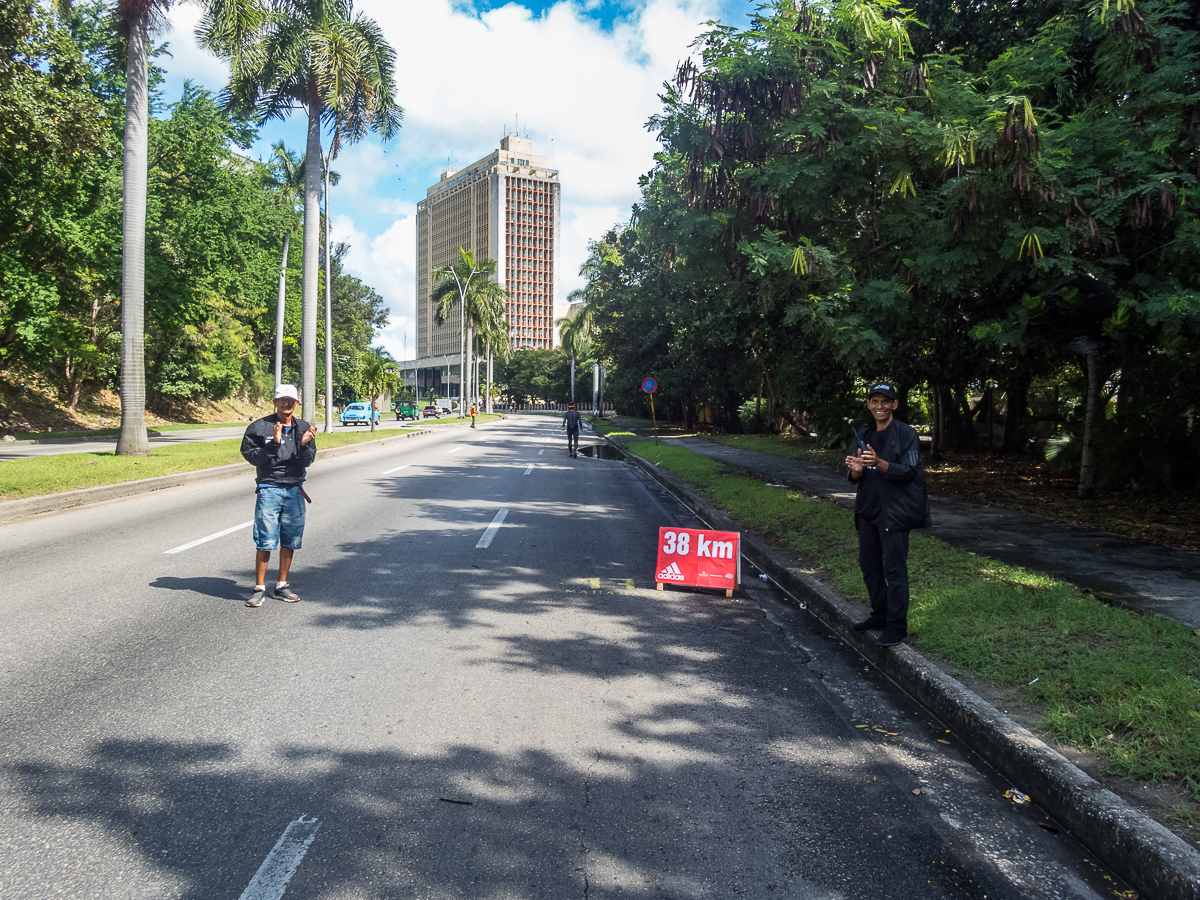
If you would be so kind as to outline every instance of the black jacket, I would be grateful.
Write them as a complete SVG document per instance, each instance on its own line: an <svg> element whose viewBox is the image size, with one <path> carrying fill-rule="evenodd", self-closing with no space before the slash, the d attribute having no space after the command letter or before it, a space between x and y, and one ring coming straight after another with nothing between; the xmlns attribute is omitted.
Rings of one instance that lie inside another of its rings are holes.
<svg viewBox="0 0 1200 900"><path fill-rule="evenodd" d="M301 445L301 437L311 428L309 424L293 415L292 430L284 436L279 444L274 442L274 427L280 419L273 413L252 423L246 429L240 449L244 459L257 468L256 483L292 487L302 484L305 479L305 470L315 459L317 448L315 439L306 445Z"/></svg>
<svg viewBox="0 0 1200 900"><path fill-rule="evenodd" d="M878 456L890 464L886 475L877 470L864 472L857 481L859 494L866 477L876 478L885 528L894 531L906 531L917 528L929 527L932 523L929 508L926 481L919 450L919 437L912 427L893 418L891 425L883 434L883 444L877 452ZM859 433L859 438L864 444L874 425L870 424ZM856 527L859 519L856 512Z"/></svg>
<svg viewBox="0 0 1200 900"><path fill-rule="evenodd" d="M565 413L563 419L563 423L568 431L579 431L582 417L578 409L568 409Z"/></svg>

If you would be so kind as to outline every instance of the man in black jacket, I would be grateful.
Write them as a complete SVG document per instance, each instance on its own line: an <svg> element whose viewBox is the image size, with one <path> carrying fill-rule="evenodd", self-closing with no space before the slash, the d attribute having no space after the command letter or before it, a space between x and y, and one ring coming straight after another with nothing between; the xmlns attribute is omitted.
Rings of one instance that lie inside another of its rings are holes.
<svg viewBox="0 0 1200 900"><path fill-rule="evenodd" d="M909 602L907 560L910 529L930 526L927 491L919 449L919 438L912 427L893 418L898 404L893 387L881 381L870 388L867 406L875 424L856 434L858 447L853 455L846 458L849 479L856 484L855 523L859 539L859 562L870 598L871 614L867 619L854 625L856 631L883 629L877 643L885 647L899 643L907 637L907 617Z"/></svg>
<svg viewBox="0 0 1200 900"><path fill-rule="evenodd" d="M242 457L257 468L255 509L253 535L256 546L255 588L246 606L261 607L266 595L265 577L271 553L280 544L278 580L273 592L275 597L286 602L296 602L301 598L291 590L287 579L295 550L301 547L305 521L305 502L308 498L302 487L308 466L314 461L316 453L316 428L293 416L298 399L296 387L282 383L276 388L273 414L255 421L246 429L241 446Z"/></svg>
<svg viewBox="0 0 1200 900"><path fill-rule="evenodd" d="M574 402L570 402L563 418L562 430L566 430L568 441L568 451L571 458L577 457L580 431L582 417Z"/></svg>

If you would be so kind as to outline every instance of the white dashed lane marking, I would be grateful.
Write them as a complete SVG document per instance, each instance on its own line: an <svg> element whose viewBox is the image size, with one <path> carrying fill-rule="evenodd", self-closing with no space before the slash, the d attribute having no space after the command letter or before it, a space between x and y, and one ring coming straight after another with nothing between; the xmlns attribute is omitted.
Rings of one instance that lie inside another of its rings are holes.
<svg viewBox="0 0 1200 900"><path fill-rule="evenodd" d="M253 525L253 520L251 520L240 524L165 551L164 554L176 554L202 544L230 534Z"/></svg>
<svg viewBox="0 0 1200 900"><path fill-rule="evenodd" d="M530 474L533 470L534 466L532 464L527 467L527 468L524 473L526 475Z"/></svg>
<svg viewBox="0 0 1200 900"><path fill-rule="evenodd" d="M410 467L411 464L406 464L401 466L400 466L381 473L383 475L388 475Z"/></svg>
<svg viewBox="0 0 1200 900"><path fill-rule="evenodd" d="M509 508L501 508L498 512L489 526L476 544L476 549L485 549L490 545L509 512Z"/></svg>
<svg viewBox="0 0 1200 900"><path fill-rule="evenodd" d="M303 815L287 827L238 900L278 900L282 897L291 878L295 873L321 826L316 818L307 819Z"/></svg>

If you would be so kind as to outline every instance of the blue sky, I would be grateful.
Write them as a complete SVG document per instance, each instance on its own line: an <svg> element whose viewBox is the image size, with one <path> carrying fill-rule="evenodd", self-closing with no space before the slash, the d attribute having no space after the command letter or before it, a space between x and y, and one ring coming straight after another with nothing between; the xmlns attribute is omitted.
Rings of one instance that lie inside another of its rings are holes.
<svg viewBox="0 0 1200 900"><path fill-rule="evenodd" d="M561 172L562 196L559 302L582 283L576 274L587 253L587 242L627 217L638 196L637 177L650 168L657 144L643 125L659 108L657 95L710 17L741 26L756 4L737 0L645 0L641 2L498 2L494 0L358 0L356 7L378 21L398 55L397 96L406 113L400 136L386 145L373 137L345 150L332 167L343 175L331 198L334 238L352 244L347 266L382 294L390 307L390 322L378 341L397 356L414 356L415 204L446 167L467 165L496 148L505 129L530 134L536 154L547 156ZM191 33L199 13L193 4L174 6L171 30L158 37L171 43L163 100L178 100L185 78L217 92L226 84L224 64L195 46ZM266 125L252 155L265 157L278 139L300 152L305 144L303 114L298 110L289 121Z"/></svg>

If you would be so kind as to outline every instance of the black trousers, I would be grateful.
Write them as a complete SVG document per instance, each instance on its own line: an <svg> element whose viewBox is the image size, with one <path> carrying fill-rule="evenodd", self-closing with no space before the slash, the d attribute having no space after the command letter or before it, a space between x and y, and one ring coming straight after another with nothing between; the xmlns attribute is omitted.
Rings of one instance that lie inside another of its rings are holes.
<svg viewBox="0 0 1200 900"><path fill-rule="evenodd" d="M876 524L858 516L859 562L870 599L871 615L885 620L889 626L895 626L907 631L907 616L909 604L909 584L907 566L909 531L887 531L881 521Z"/></svg>
<svg viewBox="0 0 1200 900"><path fill-rule="evenodd" d="M568 447L569 453L573 453L577 452L579 440L579 430L575 430L567 429Z"/></svg>

